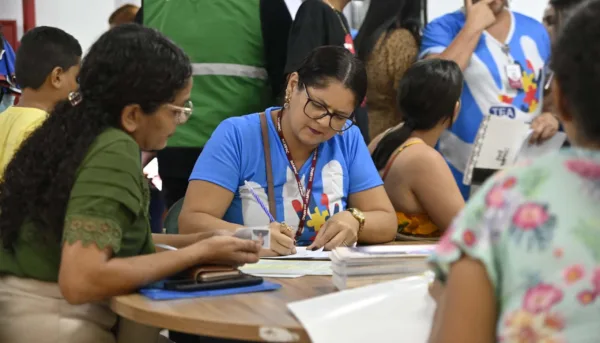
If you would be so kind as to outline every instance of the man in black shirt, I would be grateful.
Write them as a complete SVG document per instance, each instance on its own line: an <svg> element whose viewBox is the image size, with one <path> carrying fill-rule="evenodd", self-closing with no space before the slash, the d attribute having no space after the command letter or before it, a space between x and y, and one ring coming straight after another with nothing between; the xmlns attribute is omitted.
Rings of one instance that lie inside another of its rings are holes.
<svg viewBox="0 0 600 343"><path fill-rule="evenodd" d="M299 8L289 34L285 72L287 74L294 72L309 53L317 47L328 45L344 46L354 53L354 49L350 32L350 27L345 17L342 12L345 7L350 1L348 0L329 1L323 0L306 0ZM350 42L346 42L349 36Z"/></svg>

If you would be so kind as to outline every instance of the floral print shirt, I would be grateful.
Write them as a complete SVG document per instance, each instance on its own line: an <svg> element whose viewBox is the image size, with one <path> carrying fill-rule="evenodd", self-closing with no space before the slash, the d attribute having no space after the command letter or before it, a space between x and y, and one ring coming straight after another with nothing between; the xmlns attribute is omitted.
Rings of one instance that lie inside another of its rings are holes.
<svg viewBox="0 0 600 343"><path fill-rule="evenodd" d="M497 327L497 341L526 343L600 342L600 151L567 149L497 174L478 191L442 238L431 260L440 280L445 281L451 263L457 261L463 254L479 261L485 266L488 276L494 286L499 308Z"/></svg>

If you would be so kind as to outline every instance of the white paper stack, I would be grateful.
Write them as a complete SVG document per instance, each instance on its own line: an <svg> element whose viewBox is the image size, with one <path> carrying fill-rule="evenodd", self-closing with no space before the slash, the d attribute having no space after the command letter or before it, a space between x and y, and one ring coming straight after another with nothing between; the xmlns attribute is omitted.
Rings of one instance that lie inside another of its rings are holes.
<svg viewBox="0 0 600 343"><path fill-rule="evenodd" d="M307 275L324 276L331 275L331 261L314 261L292 260L286 259L282 260L262 259L257 264L248 264L240 268L241 271L247 274L263 277L285 277L283 278L298 277Z"/></svg>
<svg viewBox="0 0 600 343"><path fill-rule="evenodd" d="M388 245L384 246L343 247L335 249L330 255L332 263L332 282L340 290L359 287L402 278L410 276L421 275L428 270L427 258L433 251L436 245Z"/></svg>

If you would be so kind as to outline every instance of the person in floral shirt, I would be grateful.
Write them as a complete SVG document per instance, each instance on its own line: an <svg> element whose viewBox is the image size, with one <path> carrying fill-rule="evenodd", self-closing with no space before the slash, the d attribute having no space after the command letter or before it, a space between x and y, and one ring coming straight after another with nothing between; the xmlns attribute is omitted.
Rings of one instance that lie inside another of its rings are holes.
<svg viewBox="0 0 600 343"><path fill-rule="evenodd" d="M430 339L431 343L441 342L480 343L492 342L547 343L572 342L599 342L600 304L600 100L597 93L600 88L600 45L596 42L600 31L600 0L593 0L578 7L564 24L553 51L554 99L559 117L573 147L503 171L493 177L477 192L440 241L431 261L442 287Z"/></svg>

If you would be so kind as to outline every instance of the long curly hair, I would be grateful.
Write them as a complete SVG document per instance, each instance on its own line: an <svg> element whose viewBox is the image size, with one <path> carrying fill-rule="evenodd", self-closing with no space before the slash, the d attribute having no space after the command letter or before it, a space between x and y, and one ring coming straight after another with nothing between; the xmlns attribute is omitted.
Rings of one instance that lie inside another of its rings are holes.
<svg viewBox="0 0 600 343"><path fill-rule="evenodd" d="M67 206L77 170L91 145L99 134L109 127L119 128L122 109L129 104L138 104L146 114L151 115L163 104L173 101L177 92L184 89L192 73L189 59L183 51L158 31L135 24L126 24L107 31L93 44L83 61L79 77L82 101L74 107L67 99L57 105L43 124L26 139L6 168L3 180L0 184L0 237L5 248L11 249L25 221L32 223L42 236L57 240L61 240Z"/></svg>

